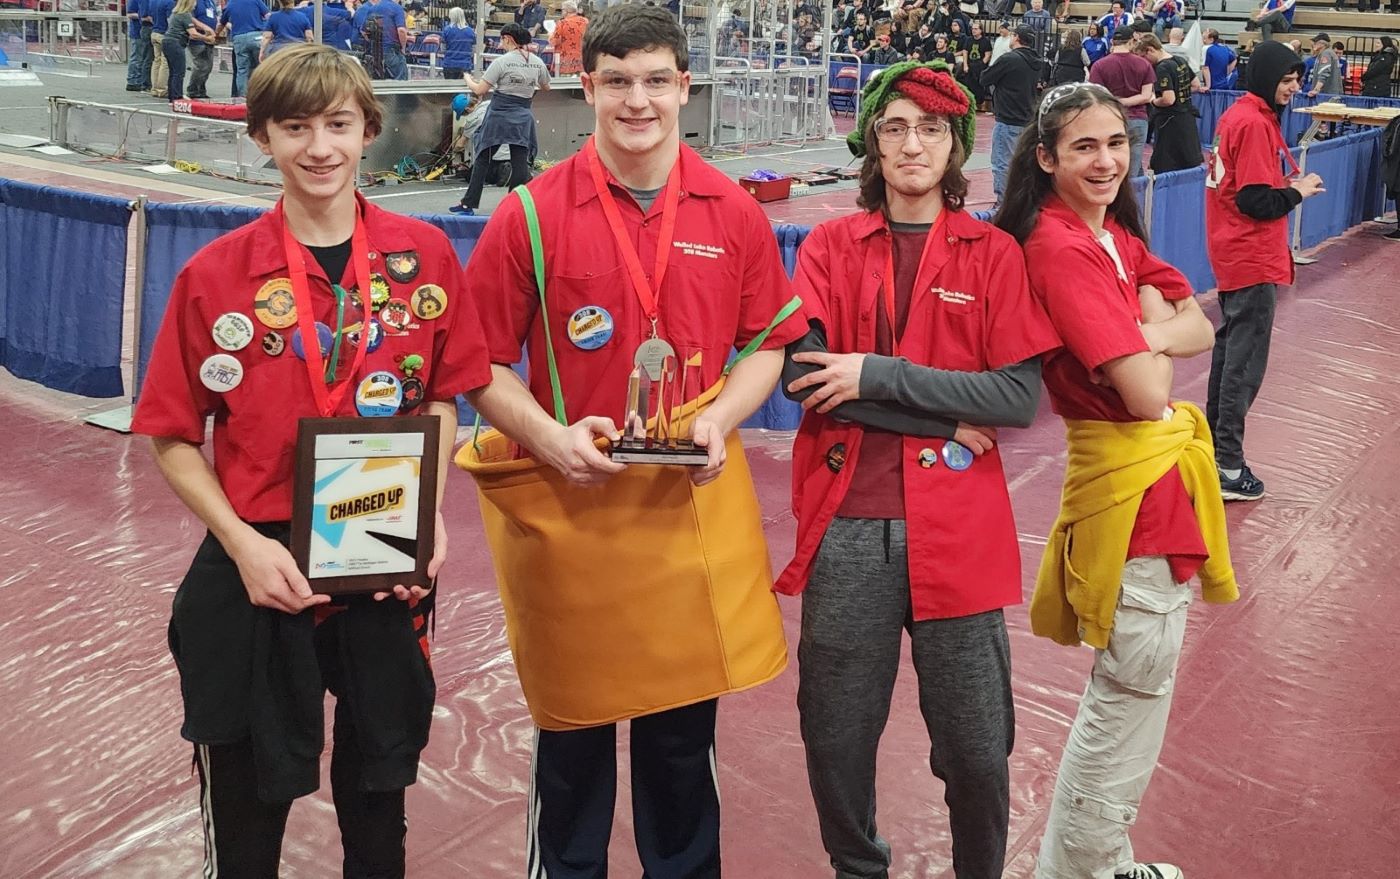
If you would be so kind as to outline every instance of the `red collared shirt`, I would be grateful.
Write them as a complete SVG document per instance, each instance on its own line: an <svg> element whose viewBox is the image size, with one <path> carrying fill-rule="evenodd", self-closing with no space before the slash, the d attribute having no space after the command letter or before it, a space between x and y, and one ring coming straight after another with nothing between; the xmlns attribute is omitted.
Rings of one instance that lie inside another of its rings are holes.
<svg viewBox="0 0 1400 879"><path fill-rule="evenodd" d="M743 346L765 328L793 296L771 225L755 200L685 146L680 147L680 191L672 254L659 294L659 336L672 344L683 359L702 353L700 386L685 389L691 399L719 379L732 348ZM623 421L627 384L637 346L650 336L650 327L610 230L585 159L579 153L540 176L529 187L538 208L545 257L548 318L569 421L596 415ZM525 344L531 364L529 386L542 407L553 413L538 295L523 210L517 198L507 198L488 222L468 264L468 288L483 321L493 363L516 364ZM655 264L664 191L645 214L624 187L607 173L624 225L649 276ZM570 339L569 322L575 311L588 307L604 309L614 325L610 339L590 350ZM799 308L764 341L763 349L777 349L805 334L806 322Z"/></svg>
<svg viewBox="0 0 1400 879"><path fill-rule="evenodd" d="M1189 298L1193 291L1183 275L1150 252L1146 244L1109 218L1104 228L1111 233L1128 280L1120 279L1111 256L1080 217L1053 194L1043 206L1038 224L1024 247L1032 291L1042 302L1065 346L1046 359L1042 373L1053 411L1065 418L1125 422L1137 421L1115 390L1091 382L1090 373L1113 359L1150 350L1140 330L1141 308L1137 290L1140 285L1155 285L1168 301ZM1128 549L1128 557L1167 555L1179 583L1189 580L1208 553L1180 472L1174 467L1144 494Z"/></svg>
<svg viewBox="0 0 1400 879"><path fill-rule="evenodd" d="M1296 277L1288 241L1290 216L1262 221L1244 215L1235 204L1236 195L1245 187L1257 184L1279 189L1289 184L1281 169L1286 148L1276 113L1258 96L1246 92L1221 117L1207 180L1206 213L1208 251L1219 289L1222 293L1264 283L1292 285Z"/></svg>
<svg viewBox="0 0 1400 879"><path fill-rule="evenodd" d="M285 346L276 356L265 351L261 339L271 330L256 318L254 302L267 281L288 278L282 222L274 210L208 244L189 261L176 279L139 398L132 427L133 432L203 444L207 417L213 415L214 469L237 515L249 522L289 520L291 514L292 474L298 419L318 416L305 363L292 352L291 339L296 326L276 330ZM387 335L356 376L349 376L355 351L344 341L336 381L354 380L380 369L405 377L398 363L406 355L419 354L425 362L415 374L424 384L424 402L445 401L490 382L490 368L473 303L465 294L461 265L446 235L427 223L387 212L359 198L370 249L370 271L387 279L393 297L409 303L412 291L422 284L439 284L448 295L446 312L431 320L416 319L405 334ZM213 354L233 355L244 369L241 383L223 394L207 389L198 377L202 363ZM229 312L243 314L253 322L254 341L242 350L229 352L216 345L211 332L216 319ZM335 328L335 296L318 262L304 252L316 320ZM419 271L406 282L395 281L385 267L388 254L416 252ZM356 416L353 386L335 414ZM359 322L361 313L347 302L345 326ZM353 260L341 282L347 290L355 284Z"/></svg>
<svg viewBox="0 0 1400 879"><path fill-rule="evenodd" d="M902 436L900 449L912 608L915 620L966 616L1021 602L1020 554L1008 491L998 449L976 458L967 470L952 470L942 458L927 468L919 462L925 450L941 456L944 440ZM1059 342L1041 307L1029 294L1022 254L1011 236L962 212L949 212L939 238L932 242L914 284L899 353L913 362L941 369L983 371L1003 368L1056 348ZM829 350L838 353L875 351L877 305L892 244L882 215L863 211L816 227L803 244L793 285L827 332ZM808 411L793 446L793 509L798 522L796 555L778 580L777 590L791 595L804 591L813 560L832 518L841 506L860 462L864 428Z"/></svg>

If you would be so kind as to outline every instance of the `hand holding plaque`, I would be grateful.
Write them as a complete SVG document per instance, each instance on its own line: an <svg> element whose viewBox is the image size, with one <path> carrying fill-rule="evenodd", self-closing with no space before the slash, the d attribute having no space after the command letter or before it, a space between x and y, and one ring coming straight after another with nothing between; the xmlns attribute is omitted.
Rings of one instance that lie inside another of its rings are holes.
<svg viewBox="0 0 1400 879"><path fill-rule="evenodd" d="M678 358L673 348L663 340L653 337L640 346L634 359L635 367L629 376L621 440L613 441L610 450L611 460L621 463L703 466L708 462L708 451L694 442L695 407L686 410L687 388L697 391L702 388L701 369L704 355L698 350L686 359ZM653 400L656 400L654 419L649 418Z"/></svg>

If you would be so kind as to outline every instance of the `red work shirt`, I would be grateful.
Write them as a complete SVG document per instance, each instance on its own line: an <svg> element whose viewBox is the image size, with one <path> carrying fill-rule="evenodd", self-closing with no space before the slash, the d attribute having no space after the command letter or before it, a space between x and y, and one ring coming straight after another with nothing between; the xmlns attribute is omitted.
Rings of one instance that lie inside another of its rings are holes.
<svg viewBox="0 0 1400 879"><path fill-rule="evenodd" d="M743 346L764 330L793 295L772 228L756 201L685 145L680 146L680 191L671 256L658 296L658 335L672 345L683 360L702 352L699 386L685 389L691 399L718 380L733 348ZM581 152L539 176L529 187L539 214L545 262L548 319L569 422L588 416L607 416L622 424L634 352L652 332L605 216L586 160ZM488 222L467 266L467 287L483 321L492 363L518 363L525 344L531 365L528 385L542 408L554 412L530 245L521 201L507 197ZM604 167L625 228L651 283L665 198L664 190L646 213ZM604 310L613 324L612 334L598 347L583 347L571 338L568 324L576 311L587 308ZM800 308L765 339L762 349L780 348L806 333L806 321Z"/></svg>
<svg viewBox="0 0 1400 879"><path fill-rule="evenodd" d="M1264 100L1251 93L1243 94L1221 117L1207 181L1206 210L1208 252L1219 290L1225 292L1265 283L1292 285L1296 274L1288 241L1288 216L1263 222L1243 214L1236 205L1236 195L1246 186L1263 184L1273 189L1289 185L1281 166L1288 153L1277 116Z"/></svg>
<svg viewBox="0 0 1400 879"><path fill-rule="evenodd" d="M1115 390L1092 382L1089 374L1113 359L1151 350L1142 335L1138 286L1156 286L1168 301L1191 297L1191 286L1182 274L1150 252L1142 240L1128 233L1115 220L1107 219L1103 228L1112 234L1127 280L1120 278L1111 256L1080 217L1052 194L1042 209L1040 220L1024 247L1032 291L1043 303L1065 346L1044 361L1043 376L1054 412L1067 419L1137 422ZM1178 469L1174 467L1144 494L1128 548L1128 557L1167 555L1178 583L1188 581L1208 555L1193 508Z"/></svg>
<svg viewBox="0 0 1400 879"><path fill-rule="evenodd" d="M255 304L268 281L288 279L281 214L274 210L207 245L189 261L175 280L133 419L133 432L203 444L207 417L213 414L214 470L236 514L249 523L290 520L294 453L299 418L319 416L305 363L293 353L291 341L296 325L273 330L258 320ZM387 371L404 378L399 362L409 354L421 355L424 365L413 374L423 383L423 402L445 401L490 382L490 367L474 306L465 294L461 265L445 234L427 223L387 212L359 198L370 251L370 272L387 280L392 298L408 303L419 285L436 284L447 294L447 310L432 320L414 319L404 334L387 334L356 376L350 374L355 352L344 340L335 381L357 382L373 371ZM336 305L330 283L316 260L303 248L315 320L334 328ZM222 394L206 388L198 376L204 360L217 353L235 357L243 369L242 382ZM219 348L211 333L216 320L231 312L250 319L254 332L252 343L235 352ZM416 253L419 268L409 277L395 263L399 282L387 267L388 257ZM355 387L350 387L335 414L355 417ZM277 332L283 347L274 355L263 347L263 337ZM360 322L363 314L347 300L345 326ZM355 286L353 259L340 282L345 289Z"/></svg>
<svg viewBox="0 0 1400 879"><path fill-rule="evenodd" d="M1019 546L999 451L996 447L960 472L949 467L941 455L944 440L903 436L902 473L912 609L915 620L968 616L1020 602L1022 594ZM1029 296L1023 258L1013 238L961 211L949 211L941 235L934 239L916 281L899 353L918 364L949 370L988 371L1017 363L1057 347L1059 341L1039 304ZM794 286L813 317L824 323L832 353L871 352L876 342L875 314L892 242L882 215L863 212L816 226L801 248ZM809 411L804 417L793 446L793 510L798 522L796 554L774 588L789 595L802 592L828 525L842 503L860 459L864 428ZM930 467L926 463L930 452L939 457Z"/></svg>

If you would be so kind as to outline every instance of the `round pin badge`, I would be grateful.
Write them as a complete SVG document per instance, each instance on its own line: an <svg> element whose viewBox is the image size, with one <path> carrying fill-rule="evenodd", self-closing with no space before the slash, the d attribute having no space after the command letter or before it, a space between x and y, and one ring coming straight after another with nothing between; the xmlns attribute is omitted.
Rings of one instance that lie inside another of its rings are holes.
<svg viewBox="0 0 1400 879"><path fill-rule="evenodd" d="M375 273L371 275L370 288L370 299L372 308L379 309L391 299L391 289L387 281L381 274Z"/></svg>
<svg viewBox="0 0 1400 879"><path fill-rule="evenodd" d="M260 323L272 329L285 329L295 324L297 320L296 308L290 278L276 278L264 283L257 293L254 300L255 315Z"/></svg>
<svg viewBox="0 0 1400 879"><path fill-rule="evenodd" d="M385 255L385 266L389 277L398 282L405 283L410 281L418 275L420 268L420 260L418 255L414 250L405 252L391 253Z"/></svg>
<svg viewBox="0 0 1400 879"><path fill-rule="evenodd" d="M575 346L584 350L595 350L603 346L612 338L614 331L614 322L610 312L599 306L588 305L575 310L568 321L567 330L570 340Z"/></svg>
<svg viewBox="0 0 1400 879"><path fill-rule="evenodd" d="M201 383L210 390L219 393L225 393L239 386L245 373L243 367L238 359L229 354L214 354L202 362L199 375Z"/></svg>
<svg viewBox="0 0 1400 879"><path fill-rule="evenodd" d="M826 465L831 472L838 473L843 469L845 463L846 449L844 443L835 443L828 451L826 458Z"/></svg>
<svg viewBox="0 0 1400 879"><path fill-rule="evenodd" d="M242 313L230 312L222 315L214 322L212 330L213 339L219 347L227 351L237 351L247 347L254 337L254 329L252 321Z"/></svg>
<svg viewBox="0 0 1400 879"><path fill-rule="evenodd" d="M269 330L263 336L261 342L262 348L266 354L274 357L280 355L285 349L286 344L284 339L279 333Z"/></svg>
<svg viewBox="0 0 1400 879"><path fill-rule="evenodd" d="M918 462L920 466L926 469L931 468L937 464L938 458L937 452L930 448L923 448L918 454Z"/></svg>
<svg viewBox="0 0 1400 879"><path fill-rule="evenodd" d="M961 444L949 439L942 448L942 457L944 462L952 471L965 471L972 465L974 457L971 451Z"/></svg>
<svg viewBox="0 0 1400 879"><path fill-rule="evenodd" d="M394 415L398 412L403 399L403 388L399 379L390 372L378 371L367 376L357 387L355 402L358 413L364 417L385 417Z"/></svg>
<svg viewBox="0 0 1400 879"><path fill-rule="evenodd" d="M367 350L370 354L376 351L382 344L384 333L380 324L377 320L369 319L370 333ZM346 329L345 334L347 343L354 349L358 349L361 339L362 324L356 324Z"/></svg>
<svg viewBox="0 0 1400 879"><path fill-rule="evenodd" d="M319 321L314 324L319 346L320 355L324 357L332 349L334 338L331 329L325 324ZM294 354L299 358L306 359L306 350L301 331L299 328L292 334L291 345Z"/></svg>
<svg viewBox="0 0 1400 879"><path fill-rule="evenodd" d="M443 314L446 310L448 301L446 291L440 286L433 284L426 284L418 287L411 296L411 306L413 314L424 320L431 320Z"/></svg>
<svg viewBox="0 0 1400 879"><path fill-rule="evenodd" d="M423 399L424 387L422 380L416 377L408 377L402 381L402 399L399 411L408 411L414 409L420 405Z"/></svg>
<svg viewBox="0 0 1400 879"><path fill-rule="evenodd" d="M386 332L395 333L402 333L406 331L411 321L412 315L408 304L401 299L394 298L387 301L379 311L379 321L383 326Z"/></svg>

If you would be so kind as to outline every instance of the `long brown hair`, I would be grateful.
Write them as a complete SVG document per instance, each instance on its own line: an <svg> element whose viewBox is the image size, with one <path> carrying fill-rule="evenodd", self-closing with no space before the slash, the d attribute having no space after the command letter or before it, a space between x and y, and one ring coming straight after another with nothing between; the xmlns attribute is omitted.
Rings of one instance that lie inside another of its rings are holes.
<svg viewBox="0 0 1400 879"><path fill-rule="evenodd" d="M1015 146L1004 187L1005 199L993 219L994 224L1023 243L1029 238L1037 223L1041 207L1053 190L1053 177L1041 168L1037 156L1037 147L1043 147L1052 155L1057 155L1056 149L1064 128L1084 111L1095 105L1109 106L1122 120L1127 131L1126 116L1122 104L1105 89L1081 85L1053 101L1048 108L1042 105L1035 120L1025 127ZM1144 242L1148 241L1130 181L1125 178L1114 200L1107 209L1107 215L1117 221L1124 229Z"/></svg>
<svg viewBox="0 0 1400 879"><path fill-rule="evenodd" d="M866 151L860 174L857 205L864 210L887 214L886 203L886 184L881 167L880 144L875 132L876 125L884 116L883 111L867 123L864 133ZM968 181L961 170L966 158L965 149L953 119L948 119L950 126L949 135L952 145L948 162L940 183L945 207L956 212L962 209L968 192Z"/></svg>

